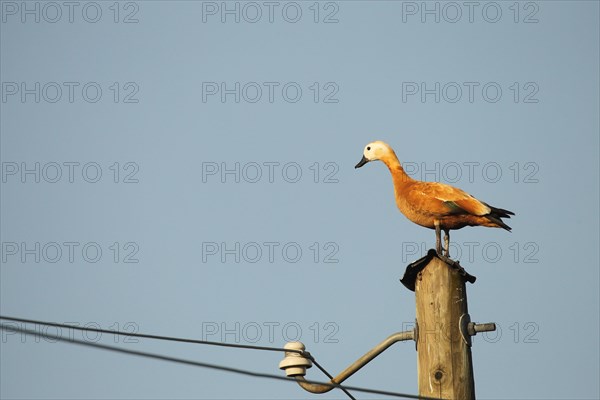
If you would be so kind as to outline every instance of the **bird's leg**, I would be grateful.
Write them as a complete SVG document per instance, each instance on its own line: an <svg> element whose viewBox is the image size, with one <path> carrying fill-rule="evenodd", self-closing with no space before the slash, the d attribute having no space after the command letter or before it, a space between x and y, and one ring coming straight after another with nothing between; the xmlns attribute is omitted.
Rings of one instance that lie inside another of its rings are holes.
<svg viewBox="0 0 600 400"><path fill-rule="evenodd" d="M444 237L445 255L447 257L449 257L449 229L444 229L445 236Z"/></svg>
<svg viewBox="0 0 600 400"><path fill-rule="evenodd" d="M438 254L442 254L441 241L441 230L439 224L436 222L434 222L436 235L436 251Z"/></svg>

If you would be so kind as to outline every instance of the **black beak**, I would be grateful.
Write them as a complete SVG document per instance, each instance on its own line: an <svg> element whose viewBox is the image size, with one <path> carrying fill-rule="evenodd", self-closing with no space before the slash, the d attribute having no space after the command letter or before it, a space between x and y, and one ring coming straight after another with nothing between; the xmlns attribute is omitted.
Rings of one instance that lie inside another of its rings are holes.
<svg viewBox="0 0 600 400"><path fill-rule="evenodd" d="M356 164L355 169L361 167L370 161L363 155L362 159Z"/></svg>

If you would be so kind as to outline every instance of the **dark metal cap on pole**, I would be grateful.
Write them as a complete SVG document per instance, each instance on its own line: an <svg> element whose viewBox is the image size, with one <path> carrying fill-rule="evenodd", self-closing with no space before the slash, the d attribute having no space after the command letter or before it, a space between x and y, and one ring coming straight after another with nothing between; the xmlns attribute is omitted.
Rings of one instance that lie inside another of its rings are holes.
<svg viewBox="0 0 600 400"><path fill-rule="evenodd" d="M438 258L444 262L449 266L457 270L466 282L473 283L476 281L476 277L468 273L460 266L459 262L438 254L434 249L430 249L425 256L413 262L407 266L404 275L400 280L403 285L408 289L414 292L415 290L415 282L419 273L427 266L434 257Z"/></svg>

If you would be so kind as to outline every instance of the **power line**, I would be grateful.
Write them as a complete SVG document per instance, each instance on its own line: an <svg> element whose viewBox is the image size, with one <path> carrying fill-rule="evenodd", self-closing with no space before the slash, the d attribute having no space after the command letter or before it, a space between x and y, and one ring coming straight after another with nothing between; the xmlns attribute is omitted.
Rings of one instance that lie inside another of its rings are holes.
<svg viewBox="0 0 600 400"><path fill-rule="evenodd" d="M82 331L92 332L124 336L150 339L170 341L187 343L208 345L256 350L286 352L295 352L310 357L309 353L301 350L297 350L263 346L247 345L211 341L156 335L124 332L87 327L80 327L72 325L34 320L12 317L0 316L1 319L17 322L50 326L59 328L72 329Z"/></svg>
<svg viewBox="0 0 600 400"><path fill-rule="evenodd" d="M191 339L145 334L129 333L102 329L98 328L80 327L64 324L11 317L0 316L0 319L3 319L15 322L26 323L37 325L45 325L59 328L72 329L89 332L101 333L133 337L188 343L209 345L267 351L292 352L299 353L310 360L327 376L331 379L333 378L314 358L309 352L299 350L262 346L234 344L219 342ZM351 394L340 385L339 388L352 400L356 400Z"/></svg>
<svg viewBox="0 0 600 400"><path fill-rule="evenodd" d="M60 335L54 335L18 327L0 324L0 329L39 336L58 341L96 348L114 352L182 364L218 370L250 376L290 382L297 382L292 378L285 377L278 375L258 372L191 360L172 357L164 355L133 350L71 338L66 338ZM48 323L40 321L0 316L0 318L11 321L77 329L87 331L165 340L175 339L174 341L233 347L287 352L291 350L259 346L237 345L217 342L199 341L195 340L143 334L131 334L114 331L91 328L82 328L64 324ZM307 381L308 383L324 385L340 389L350 390L359 392L404 398L430 400L440 400L432 398L395 392L349 386L343 386L330 382ZM331 377L314 359L311 355L306 352L297 351L308 355L315 364L327 375Z"/></svg>
<svg viewBox="0 0 600 400"><path fill-rule="evenodd" d="M314 358L310 353L305 351L272 347L248 345L234 344L219 342L190 339L155 335L131 333L108 330L97 328L83 327L79 327L71 325L40 321L13 317L0 316L0 319L3 319L15 322L26 323L37 325L45 325L59 328L72 329L82 331L135 337L171 341L198 344L210 345L268 351L291 352L296 352L311 360L329 379L334 379ZM357 400L340 384L339 388L352 400Z"/></svg>
<svg viewBox="0 0 600 400"><path fill-rule="evenodd" d="M234 344L219 342L163 336L146 334L131 333L86 327L81 327L65 324L12 317L0 316L0 319L3 319L15 322L26 323L37 325L45 325L59 328L72 329L82 331L109 334L152 339L196 344L213 345L227 347L250 349L267 351L294 352L298 353L311 360L328 378L333 379L333 376L326 371L314 358L309 352L300 350L261 346ZM339 388L352 400L356 400L353 396L340 385Z"/></svg>

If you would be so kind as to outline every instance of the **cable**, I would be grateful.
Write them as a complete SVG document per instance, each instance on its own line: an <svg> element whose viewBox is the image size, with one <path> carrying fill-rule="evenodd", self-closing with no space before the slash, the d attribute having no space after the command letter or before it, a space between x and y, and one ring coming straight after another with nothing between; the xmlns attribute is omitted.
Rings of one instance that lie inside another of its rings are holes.
<svg viewBox="0 0 600 400"><path fill-rule="evenodd" d="M134 337L188 343L210 345L226 347L241 348L267 351L290 352L295 352L304 355L306 352L299 350L288 349L272 347L249 345L236 344L210 341L155 335L123 332L87 327L79 327L71 325L48 322L13 317L1 316L0 314L0 319L2 319L17 322L34 324L51 326L61 328L83 331Z"/></svg>
<svg viewBox="0 0 600 400"><path fill-rule="evenodd" d="M0 319L3 319L15 322L26 323L50 326L59 328L72 329L83 331L136 337L179 342L210 345L268 351L291 352L296 352L308 358L327 376L331 379L333 378L314 358L311 354L305 351L299 350L261 346L234 344L200 340L171 337L145 334L129 333L101 329L97 328L81 327L63 324L11 317L0 316ZM357 400L340 385L338 387L352 400Z"/></svg>
<svg viewBox="0 0 600 400"><path fill-rule="evenodd" d="M64 342L101 349L109 351L166 361L200 367L213 369L250 376L258 377L291 382L296 382L294 379L277 375L257 372L224 366L167 356L158 354L126 349L98 343L94 343L72 338L65 338L61 336L35 331L28 329L0 324L0 329L35 335L59 341ZM348 386L344 386L345 389L359 392L404 398L430 400L441 400L433 398L380 390ZM168 340L167 337L161 336L138 334L131 335L119 332L89 328L78 328L82 330L94 331L107 333L150 338L157 338ZM0 319L4 319L14 321L44 324L43 322L9 317L0 316ZM341 385L330 382L320 382L307 380L308 383L319 384L341 389ZM76 328L72 326L68 325L49 323L49 326ZM177 341L190 342L195 340L174 338ZM258 346L235 345L234 347L239 347L254 348ZM326 375L330 376L324 369L315 362L315 363ZM209 342L202 344L217 343L220 345L231 345L217 342ZM266 347L266 349L275 351L275 348ZM286 349L280 349L283 351L290 351ZM309 355L314 363L314 358Z"/></svg>
<svg viewBox="0 0 600 400"><path fill-rule="evenodd" d="M287 352L296 352L311 360L326 376L333 380L333 378L314 358L311 354L305 351L299 350L260 346L236 344L181 338L144 334L130 333L85 327L79 327L71 325L40 321L13 317L0 316L0 319L16 322L50 326L59 328L72 329L83 331L109 334L143 338L180 342L197 344L212 345L227 347L241 348L257 350ZM357 400L340 385L339 388L352 400Z"/></svg>

